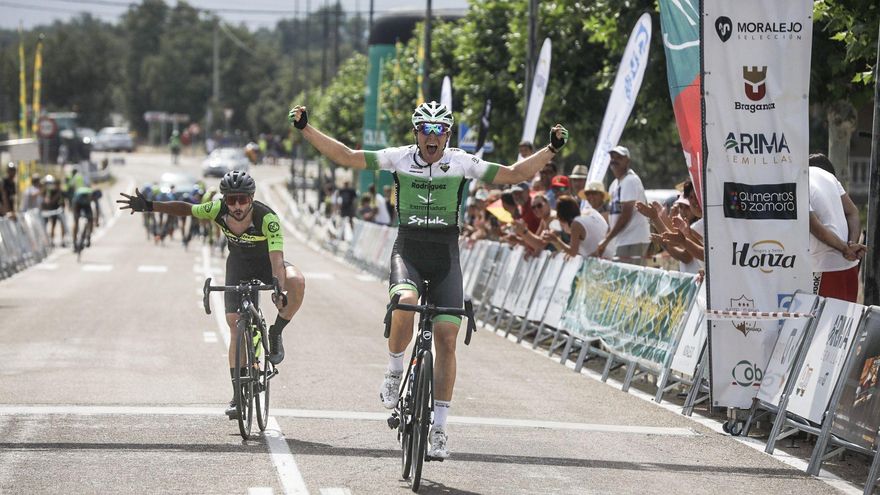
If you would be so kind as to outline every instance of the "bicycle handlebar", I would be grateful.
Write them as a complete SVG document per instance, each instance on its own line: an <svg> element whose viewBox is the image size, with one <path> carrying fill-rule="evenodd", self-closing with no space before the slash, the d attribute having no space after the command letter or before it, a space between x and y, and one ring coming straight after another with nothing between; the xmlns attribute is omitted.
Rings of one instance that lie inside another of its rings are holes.
<svg viewBox="0 0 880 495"><path fill-rule="evenodd" d="M229 286L223 285L214 286L210 285L212 278L206 279L203 289L203 303L206 314L211 314L209 292L242 292L255 290L260 291L273 291L273 296L278 297L280 296L284 307L288 302L287 296L282 292L277 278L273 277L271 285L259 283L253 283L258 281L244 282L238 285Z"/></svg>
<svg viewBox="0 0 880 495"><path fill-rule="evenodd" d="M466 335L464 341L465 345L469 345L471 339L472 333L477 331L477 329L473 315L473 308L471 299L465 299L464 309L458 308L439 307L431 305L421 305L399 304L400 294L398 293L393 296L391 301L387 307L385 319L385 337L389 339L393 311L396 309L421 313L426 313L430 316L444 314L444 315L463 316L468 319Z"/></svg>

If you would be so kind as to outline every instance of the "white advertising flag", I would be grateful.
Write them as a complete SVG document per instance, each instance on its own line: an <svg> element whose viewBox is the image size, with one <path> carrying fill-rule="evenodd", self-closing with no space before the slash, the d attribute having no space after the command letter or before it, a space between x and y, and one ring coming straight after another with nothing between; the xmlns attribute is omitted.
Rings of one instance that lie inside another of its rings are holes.
<svg viewBox="0 0 880 495"><path fill-rule="evenodd" d="M704 135L704 201L707 289L709 310L770 311L785 310L796 290L811 292L812 283L808 219L809 209L808 164L809 137L808 116L812 20L812 0L739 0L704 0L702 18ZM710 322L709 339L713 406L749 408L758 389L779 332L776 320L744 320L718 320Z"/></svg>
<svg viewBox="0 0 880 495"><path fill-rule="evenodd" d="M451 80L448 76L444 76L442 83L441 94L441 99L440 103L445 106L452 112L452 91Z"/></svg>
<svg viewBox="0 0 880 495"><path fill-rule="evenodd" d="M631 34L622 57L608 103L589 169L587 181L603 181L610 161L608 152L617 145L633 107L641 85L647 64L652 30L650 14L645 13L639 19Z"/></svg>
<svg viewBox="0 0 880 495"><path fill-rule="evenodd" d="M527 141L534 142L538 123L547 87L549 81L551 58L551 41L548 37L543 43L535 70L522 137L522 141Z"/></svg>

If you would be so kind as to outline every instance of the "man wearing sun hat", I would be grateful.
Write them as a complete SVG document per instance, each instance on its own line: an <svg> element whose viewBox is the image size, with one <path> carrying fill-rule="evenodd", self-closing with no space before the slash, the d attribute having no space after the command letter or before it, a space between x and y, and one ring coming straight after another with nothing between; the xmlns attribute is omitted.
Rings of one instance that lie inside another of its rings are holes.
<svg viewBox="0 0 880 495"><path fill-rule="evenodd" d="M585 185L583 190L579 191L578 195L582 200L581 208L582 212L588 209L594 209L600 213L607 222L609 221L608 208L607 204L610 197L601 181L591 181Z"/></svg>
<svg viewBox="0 0 880 495"><path fill-rule="evenodd" d="M610 229L597 248L597 253L601 255L617 257L623 262L640 265L644 263L644 257L650 242L650 227L647 219L642 215L636 213L635 206L636 202L647 202L644 188L640 179L636 173L630 169L630 152L626 147L618 145L609 151L610 159L609 168L615 178L608 190L611 196L610 215ZM606 248L613 241L617 244L613 253L605 253Z"/></svg>

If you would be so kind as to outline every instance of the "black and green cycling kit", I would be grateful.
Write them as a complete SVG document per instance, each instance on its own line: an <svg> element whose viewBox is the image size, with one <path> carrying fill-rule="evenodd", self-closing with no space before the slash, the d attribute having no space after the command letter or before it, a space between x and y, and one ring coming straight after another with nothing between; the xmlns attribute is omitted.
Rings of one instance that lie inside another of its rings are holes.
<svg viewBox="0 0 880 495"><path fill-rule="evenodd" d="M428 298L433 304L443 307L463 307L463 293L458 244L459 226L459 209L467 179L472 178L492 183L501 166L481 159L456 148L446 149L439 162L429 165L419 156L417 145L364 152L368 170L387 170L393 173L396 189L397 211L400 224L391 259L390 291L392 295L401 290L419 290L423 282L428 281ZM460 324L461 317L440 314L435 320Z"/></svg>
<svg viewBox="0 0 880 495"><path fill-rule="evenodd" d="M257 279L271 284L272 269L268 254L272 251L283 251L283 235L279 218L273 210L259 201L253 201L252 222L242 234L238 235L233 232L227 223L229 208L221 199L192 206L192 217L209 220L218 225L228 241L229 253L226 264L225 285L235 285L241 282ZM226 313L236 312L239 302L234 292L225 292Z"/></svg>

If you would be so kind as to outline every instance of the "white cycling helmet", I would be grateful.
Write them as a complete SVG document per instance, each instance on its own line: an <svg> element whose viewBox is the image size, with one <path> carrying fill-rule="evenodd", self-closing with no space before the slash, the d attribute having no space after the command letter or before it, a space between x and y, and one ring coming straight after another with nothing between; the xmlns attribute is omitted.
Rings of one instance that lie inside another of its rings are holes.
<svg viewBox="0 0 880 495"><path fill-rule="evenodd" d="M454 121L452 112L446 106L435 101L421 103L412 114L412 123L415 128L422 123L440 123L451 127Z"/></svg>

